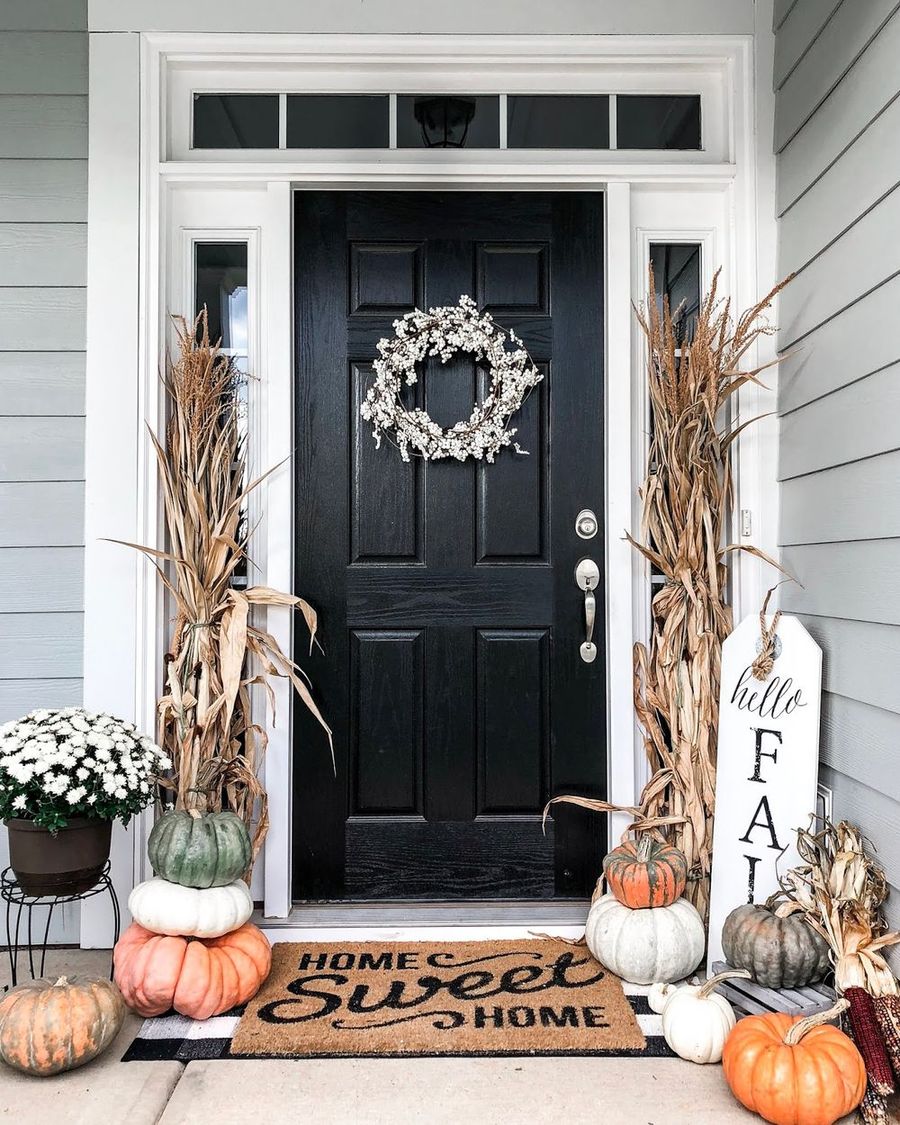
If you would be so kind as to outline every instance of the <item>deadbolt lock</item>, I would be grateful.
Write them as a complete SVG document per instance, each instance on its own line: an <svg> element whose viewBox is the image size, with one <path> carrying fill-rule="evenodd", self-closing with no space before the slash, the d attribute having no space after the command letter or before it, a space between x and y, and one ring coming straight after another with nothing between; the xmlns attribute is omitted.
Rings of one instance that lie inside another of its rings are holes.
<svg viewBox="0 0 900 1125"><path fill-rule="evenodd" d="M585 540L593 538L598 533L598 521L594 512L589 509L583 509L577 514L575 522L575 529L576 533L580 538Z"/></svg>

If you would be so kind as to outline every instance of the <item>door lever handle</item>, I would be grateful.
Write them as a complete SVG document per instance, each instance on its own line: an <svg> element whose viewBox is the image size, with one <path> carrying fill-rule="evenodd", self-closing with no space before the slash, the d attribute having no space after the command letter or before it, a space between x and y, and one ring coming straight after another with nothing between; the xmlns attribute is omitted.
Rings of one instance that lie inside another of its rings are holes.
<svg viewBox="0 0 900 1125"><path fill-rule="evenodd" d="M580 646L580 656L585 663L593 663L597 656L597 647L592 641L596 615L596 597L594 591L599 585L600 572L596 562L589 558L583 558L578 563L575 570L576 584L584 593L585 631L585 640Z"/></svg>

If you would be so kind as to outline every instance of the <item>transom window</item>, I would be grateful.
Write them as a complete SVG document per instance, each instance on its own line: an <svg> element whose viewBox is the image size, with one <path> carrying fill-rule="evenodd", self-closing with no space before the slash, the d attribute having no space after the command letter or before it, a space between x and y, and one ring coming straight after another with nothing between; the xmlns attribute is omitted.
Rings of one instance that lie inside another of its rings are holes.
<svg viewBox="0 0 900 1125"><path fill-rule="evenodd" d="M446 94L317 94L233 93L194 93L191 149L197 150L352 149L437 149L701 150L701 94Z"/></svg>

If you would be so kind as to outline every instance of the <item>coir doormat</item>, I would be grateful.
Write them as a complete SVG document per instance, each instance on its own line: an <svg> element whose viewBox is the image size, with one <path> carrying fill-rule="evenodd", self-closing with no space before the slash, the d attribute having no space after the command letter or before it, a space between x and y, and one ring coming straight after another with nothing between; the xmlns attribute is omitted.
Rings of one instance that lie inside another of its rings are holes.
<svg viewBox="0 0 900 1125"><path fill-rule="evenodd" d="M621 1054L643 1052L647 1043L619 979L599 965L585 948L550 940L493 942L318 944L281 943L274 946L272 973L258 995L247 1006L230 1044L233 1057L340 1057L357 1056Z"/></svg>

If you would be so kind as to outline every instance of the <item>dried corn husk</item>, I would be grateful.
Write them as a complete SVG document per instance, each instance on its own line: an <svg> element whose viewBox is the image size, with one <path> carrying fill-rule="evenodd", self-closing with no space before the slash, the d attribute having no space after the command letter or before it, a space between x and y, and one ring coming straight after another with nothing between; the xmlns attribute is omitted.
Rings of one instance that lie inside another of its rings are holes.
<svg viewBox="0 0 900 1125"><path fill-rule="evenodd" d="M742 550L776 564L753 546L727 544L724 537L732 494L730 449L741 431L752 419L735 426L728 421L728 405L742 386L757 380L764 367L744 368L745 358L758 339L774 331L764 318L783 282L733 322L730 301L718 298L719 272L702 301L690 339L682 339L677 312L652 300L636 314L648 344L648 379L652 424L647 475L640 491L643 504L639 541L628 535L630 542L666 579L653 601L650 645L637 644L634 651L634 700L653 777L640 798L640 813L647 824L669 823L668 837L686 855L691 873L686 894L704 917L708 913L722 642L732 630L731 609L726 600L727 562L731 551ZM651 268L648 292L656 292Z"/></svg>
<svg viewBox="0 0 900 1125"><path fill-rule="evenodd" d="M271 677L286 677L331 741L331 732L316 705L303 672L256 619L254 612L273 605L299 609L314 642L317 625L316 613L304 599L260 585L242 589L232 588L233 574L247 556L249 532L243 517L248 495L265 477L246 482L246 449L239 422L238 369L209 336L205 309L192 324L175 317L178 349L164 380L170 414L164 442L152 434L165 512L167 551L129 543L151 559L174 605L175 617L164 673L165 692L158 702L159 741L175 765L168 783L177 808L217 811L227 807L239 815L252 833L254 861L268 831L267 797L258 775L268 740L264 729L251 717L251 686L260 684L272 701Z"/></svg>
<svg viewBox="0 0 900 1125"><path fill-rule="evenodd" d="M864 1121L875 1125L886 1120L886 1096L893 1092L900 1067L900 989L882 950L900 942L900 933L888 932L882 910L889 888L883 871L866 849L866 842L858 828L848 822L827 823L819 833L801 829L798 833L798 849L802 863L781 879L782 890L803 910L806 922L829 943L837 988L851 1001L850 1018L847 1029L865 1058L868 1080L866 1096L859 1110Z"/></svg>
<svg viewBox="0 0 900 1125"><path fill-rule="evenodd" d="M883 871L866 849L865 840L858 828L845 820L836 826L828 821L819 833L799 829L797 844L802 863L780 879L784 894L803 907L807 923L829 943L837 988L861 987L875 996L898 994L898 984L882 950L900 942L900 933L887 932L882 911L888 892L888 885Z"/></svg>
<svg viewBox="0 0 900 1125"><path fill-rule="evenodd" d="M742 550L781 568L756 547L725 544L724 535L732 494L730 450L737 436L754 418L733 426L726 415L733 395L771 364L744 370L745 357L759 338L775 331L764 318L785 280L733 323L730 301L718 298L718 271L700 307L690 340L682 337L678 310L672 311L665 300L661 311L653 298L636 314L648 343L648 380L652 425L647 474L640 490L642 513L639 541L626 533L628 540L666 580L652 602L652 629L649 647L638 643L634 649L634 702L652 775L635 807L618 806L599 800L564 796L553 799L602 812L622 811L636 818L628 831L663 834L686 855L690 873L685 894L704 918L708 915L722 643L732 629L731 609L726 600L727 562L731 551ZM652 267L648 292L656 293Z"/></svg>

